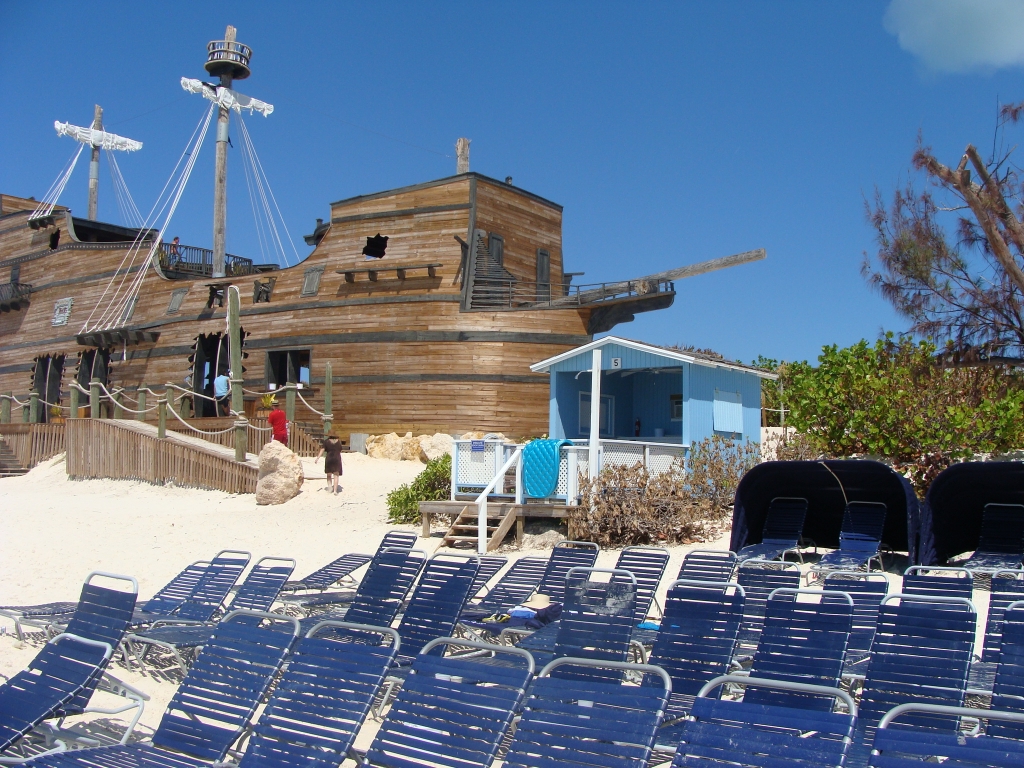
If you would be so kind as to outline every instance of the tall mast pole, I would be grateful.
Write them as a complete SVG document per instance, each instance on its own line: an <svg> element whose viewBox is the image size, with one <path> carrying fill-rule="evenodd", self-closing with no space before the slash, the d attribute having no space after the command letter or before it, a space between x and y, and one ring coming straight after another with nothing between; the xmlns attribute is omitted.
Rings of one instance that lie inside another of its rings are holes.
<svg viewBox="0 0 1024 768"><path fill-rule="evenodd" d="M212 274L214 278L226 276L226 212L227 156L230 116L230 110L223 105L218 107L218 119L217 123L214 200L213 233L213 253ZM220 74L220 87L230 88L233 81L233 69L228 69ZM234 43L236 38L236 29L229 25L226 29L224 43Z"/></svg>
<svg viewBox="0 0 1024 768"><path fill-rule="evenodd" d="M101 145L93 144L91 148L91 158L89 172L88 211L88 219L95 221L97 217L100 153ZM102 130L102 121L103 109L98 105L94 106L94 119L92 125L93 130Z"/></svg>

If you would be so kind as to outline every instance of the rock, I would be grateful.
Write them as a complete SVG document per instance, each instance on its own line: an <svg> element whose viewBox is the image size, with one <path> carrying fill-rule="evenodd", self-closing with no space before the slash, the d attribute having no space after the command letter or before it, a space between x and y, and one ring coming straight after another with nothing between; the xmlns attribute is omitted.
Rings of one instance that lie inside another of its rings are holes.
<svg viewBox="0 0 1024 768"><path fill-rule="evenodd" d="M545 532L536 535L530 534L524 534L522 549L553 549L557 543L567 538L556 530L549 530Z"/></svg>
<svg viewBox="0 0 1024 768"><path fill-rule="evenodd" d="M433 435L424 435L419 437L419 442L422 456L422 460L427 461L433 460L447 454L452 454L454 450L454 440L450 435L442 433L437 433Z"/></svg>
<svg viewBox="0 0 1024 768"><path fill-rule="evenodd" d="M284 503L298 495L304 480L304 475L300 458L282 443L277 441L271 441L264 446L259 455L259 469L256 493L256 504L261 505L272 505Z"/></svg>
<svg viewBox="0 0 1024 768"><path fill-rule="evenodd" d="M366 441L366 447L367 455L371 457L395 460L401 460L402 456L402 439L395 433L383 435L376 435L368 437Z"/></svg>
<svg viewBox="0 0 1024 768"><path fill-rule="evenodd" d="M420 444L419 438L413 436L411 432L405 435L402 439L402 452L401 459L409 461L422 461L422 450Z"/></svg>

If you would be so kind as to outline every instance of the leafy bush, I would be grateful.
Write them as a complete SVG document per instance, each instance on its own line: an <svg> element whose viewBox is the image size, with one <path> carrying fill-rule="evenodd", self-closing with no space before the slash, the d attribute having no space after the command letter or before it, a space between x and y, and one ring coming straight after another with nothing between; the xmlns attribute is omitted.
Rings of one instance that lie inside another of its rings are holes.
<svg viewBox="0 0 1024 768"><path fill-rule="evenodd" d="M451 491L451 454L446 454L428 462L424 470L409 484L404 484L387 494L388 522L395 524L405 524L416 523L420 519L418 505L420 501L440 500L449 499Z"/></svg>
<svg viewBox="0 0 1024 768"><path fill-rule="evenodd" d="M997 366L943 367L936 363L937 347L932 343L888 334L873 345L864 340L848 348L824 347L816 368L807 363L790 363L780 369L788 412L786 423L805 435L821 454L835 456L867 455L882 458L907 475L922 496L935 475L950 464L983 453L1002 453L1024 445L1024 377L1015 371Z"/></svg>
<svg viewBox="0 0 1024 768"><path fill-rule="evenodd" d="M645 544L687 543L715 539L730 514L736 486L744 473L758 461L758 447L750 443L738 444L716 435L693 446L686 471L678 460L666 473L653 475L639 463L631 467L615 466L607 467L592 481L584 484L581 503L569 511L569 535L571 539L595 541L603 546L621 546Z"/></svg>

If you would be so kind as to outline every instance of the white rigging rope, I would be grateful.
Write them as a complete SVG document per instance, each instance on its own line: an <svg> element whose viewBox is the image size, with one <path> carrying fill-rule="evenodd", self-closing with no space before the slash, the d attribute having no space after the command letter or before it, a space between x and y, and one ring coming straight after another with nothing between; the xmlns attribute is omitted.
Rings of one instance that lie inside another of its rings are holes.
<svg viewBox="0 0 1024 768"><path fill-rule="evenodd" d="M279 249L286 266L291 266L292 262L287 253L277 229L276 223L267 198L268 194L287 237L295 258L295 263L298 263L300 259L284 217L277 202L264 169L256 151L243 118L240 115L239 120L245 151L250 157L254 174L264 207L267 213L270 226Z"/></svg>
<svg viewBox="0 0 1024 768"><path fill-rule="evenodd" d="M209 126L215 106L211 105L199 122L139 232L97 302L82 328L82 333L112 326L120 320L129 304L138 293L147 270L162 242L162 234L166 229L175 211L193 168ZM145 234L166 210L166 215L163 225L154 238L147 257L126 289L125 283L139 255ZM99 319L93 324L93 319L120 275L120 280Z"/></svg>
<svg viewBox="0 0 1024 768"><path fill-rule="evenodd" d="M80 144L77 150L53 183L30 216L29 220L45 217L51 214L56 203L67 184L81 154L86 145Z"/></svg>
<svg viewBox="0 0 1024 768"><path fill-rule="evenodd" d="M127 225L131 227L140 228L144 226L144 219L133 198L118 163L114 152L106 150L108 165L119 206L122 210L122 215Z"/></svg>
<svg viewBox="0 0 1024 768"><path fill-rule="evenodd" d="M251 175L250 164L243 145L243 170L255 224L256 232L260 249L262 262L267 262L267 253L266 242L267 236L264 235L264 231L263 221L257 212L256 202Z"/></svg>

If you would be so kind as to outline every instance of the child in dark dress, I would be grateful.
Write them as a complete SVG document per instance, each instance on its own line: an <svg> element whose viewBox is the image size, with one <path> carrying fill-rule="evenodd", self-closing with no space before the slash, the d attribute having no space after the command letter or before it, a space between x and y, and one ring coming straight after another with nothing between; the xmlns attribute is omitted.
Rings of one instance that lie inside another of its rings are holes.
<svg viewBox="0 0 1024 768"><path fill-rule="evenodd" d="M340 491L339 483L342 472L342 462L341 457L342 445L339 439L335 435L330 435L323 441L321 450L318 455L318 459L322 456L326 456L325 461L325 473L327 477L328 489L336 494Z"/></svg>

